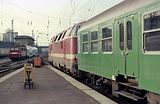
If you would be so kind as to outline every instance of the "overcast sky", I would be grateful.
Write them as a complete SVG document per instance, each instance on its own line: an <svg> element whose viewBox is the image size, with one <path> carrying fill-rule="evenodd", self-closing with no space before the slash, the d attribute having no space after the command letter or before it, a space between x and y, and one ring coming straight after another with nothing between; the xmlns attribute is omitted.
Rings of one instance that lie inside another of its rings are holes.
<svg viewBox="0 0 160 104"><path fill-rule="evenodd" d="M11 28L11 20L14 19L14 31L20 32L18 33L21 34L31 34L33 29L34 35L35 33L35 38L38 37L38 44L41 45L47 45L51 37L62 30L67 28L75 23L86 20L105 10L122 1L123 0L1 0L0 3L0 33L2 33L6 31L6 29ZM49 34L48 36L45 34Z"/></svg>

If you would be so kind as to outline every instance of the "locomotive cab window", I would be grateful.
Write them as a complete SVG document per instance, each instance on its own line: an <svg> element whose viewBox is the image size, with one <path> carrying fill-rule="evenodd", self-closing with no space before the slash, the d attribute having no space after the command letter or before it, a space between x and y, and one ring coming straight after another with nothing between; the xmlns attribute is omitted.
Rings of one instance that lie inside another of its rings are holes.
<svg viewBox="0 0 160 104"><path fill-rule="evenodd" d="M15 49L13 48L9 49L12 51Z"/></svg>
<svg viewBox="0 0 160 104"><path fill-rule="evenodd" d="M16 48L15 48L16 51L20 49Z"/></svg>
<svg viewBox="0 0 160 104"><path fill-rule="evenodd" d="M92 31L91 34L91 52L98 52L98 31Z"/></svg>
<svg viewBox="0 0 160 104"><path fill-rule="evenodd" d="M144 23L143 26L144 24L143 31L144 29L143 36L143 46L144 52L160 52L160 11L155 11L157 12L154 12L147 14L143 16Z"/></svg>
<svg viewBox="0 0 160 104"><path fill-rule="evenodd" d="M82 42L83 52L88 52L88 34L83 34L82 38Z"/></svg>
<svg viewBox="0 0 160 104"><path fill-rule="evenodd" d="M104 27L106 28L102 28L102 52L112 52L112 31L111 27Z"/></svg>

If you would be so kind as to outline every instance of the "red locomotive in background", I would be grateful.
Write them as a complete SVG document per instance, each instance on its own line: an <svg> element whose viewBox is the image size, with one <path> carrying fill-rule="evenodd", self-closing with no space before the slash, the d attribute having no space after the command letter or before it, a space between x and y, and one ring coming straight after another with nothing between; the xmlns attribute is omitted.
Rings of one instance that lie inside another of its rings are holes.
<svg viewBox="0 0 160 104"><path fill-rule="evenodd" d="M16 45L12 47L11 46L9 53L9 58L13 61L21 60L24 59L33 57L37 55L38 53L38 49L36 47L24 45Z"/></svg>

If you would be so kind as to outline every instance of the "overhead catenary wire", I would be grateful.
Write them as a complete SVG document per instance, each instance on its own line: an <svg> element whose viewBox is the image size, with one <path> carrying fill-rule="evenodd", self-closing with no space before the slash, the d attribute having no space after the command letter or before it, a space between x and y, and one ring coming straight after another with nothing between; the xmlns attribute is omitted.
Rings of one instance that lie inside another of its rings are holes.
<svg viewBox="0 0 160 104"><path fill-rule="evenodd" d="M56 16L52 16L42 13L36 11L30 10L27 9L13 3L8 1L3 2L6 3L20 9L26 12L30 12L33 16L33 14L36 15L42 16L48 18L48 16L51 18L55 18L53 19L57 18L55 19L60 18L64 20L69 20L69 17L62 17ZM76 18L75 20L77 20Z"/></svg>
<svg viewBox="0 0 160 104"><path fill-rule="evenodd" d="M17 22L19 21L19 24L21 28L20 30L24 32L25 31L27 30L28 31L29 29L30 33L33 29L33 27L35 31L36 29L36 25L33 24L33 22L32 18L36 16L36 15L44 17L48 22L46 27L48 27L49 29L50 20L55 21L59 21L60 25L62 26L64 26L60 24L62 24L62 21L70 21L70 17L62 16L64 17L56 16L50 16L39 12L33 11L26 9L25 8L20 6L8 1L4 1L4 3L8 5L6 6L5 4L5 9L7 6L10 6L25 12L26 16L23 15L23 16L18 13L19 12L14 12L14 10L11 14L7 14L9 15L4 19L8 19L6 18L10 19L8 20L9 22L11 18L16 18L14 19L18 18L17 19L16 23ZM82 21L83 20L79 20L75 18L75 19L73 18L72 20L78 21ZM26 22L26 26L24 25L24 20L28 20ZM10 8L7 10L12 9L14 8L12 8L8 7ZM21 16L19 17L17 17L17 15ZM21 22L22 20L23 22ZM5 13L6 15L6 12ZM15 15L12 15L13 14ZM9 28L9 25L8 26Z"/></svg>
<svg viewBox="0 0 160 104"><path fill-rule="evenodd" d="M28 19L28 20L27 24L32 26L33 28L35 23L33 25L33 23L35 19L33 20L31 19L38 15L39 16L40 16L44 17L46 21L48 21L48 19L50 23L54 21L58 22L61 26L62 23L64 26L67 20L67 22L70 26L74 20L75 23L75 21L79 21L80 22L86 20L86 18L88 18L95 14L94 12L96 7L96 4L102 3L103 5L106 3L103 3L104 0L101 0L102 2L98 2L94 0L94 2L90 0L86 0L82 2L82 0L67 0L67 4L65 8L64 6L65 9L62 9L63 15L59 16L61 15L54 16L45 14L45 13L38 12L36 11L32 11L25 8L14 3L10 2L6 0L0 0L3 1L3 5L4 3L10 5L11 5L11 6L21 10L25 12L30 15L30 18L28 18L26 19L27 16L24 16L24 17L18 14L18 12L14 12L17 14L12 16L14 16L14 17L18 19L20 17L15 17L17 15L18 15L27 20ZM78 20L78 16L76 19L76 17L82 10L84 11L88 10L87 11L90 13L86 14L85 19L84 17L79 19ZM67 12L67 15L70 15L68 16L65 15L67 10L69 10L71 7L72 12ZM68 4L70 4L70 7L68 7ZM81 2L82 4L79 3ZM109 0L106 0L107 1ZM48 18L49 16L49 19Z"/></svg>
<svg viewBox="0 0 160 104"><path fill-rule="evenodd" d="M31 15L37 15L42 16L46 18L51 17L49 18L57 19L61 22L58 22L62 24L62 20L68 20L70 25L71 25L71 22L74 21L83 21L83 19L78 19L71 17L73 16L75 12L78 8L76 8L76 2L77 1L73 0L72 1L73 6L72 4L73 11L72 16L67 17L65 16L60 17L58 16L50 16L36 11L32 11L20 6L8 1L4 1L4 3L6 3L21 10L22 10ZM32 20L28 20L27 25L33 25L33 21ZM78 1L80 2L82 0ZM16 18L15 16L14 18Z"/></svg>

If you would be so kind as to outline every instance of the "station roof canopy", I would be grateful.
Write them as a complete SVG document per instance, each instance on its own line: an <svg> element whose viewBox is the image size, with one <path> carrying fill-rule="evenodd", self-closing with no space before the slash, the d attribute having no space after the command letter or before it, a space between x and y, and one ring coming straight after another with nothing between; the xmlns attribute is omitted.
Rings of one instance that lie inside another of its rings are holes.
<svg viewBox="0 0 160 104"><path fill-rule="evenodd" d="M29 39L33 41L35 41L31 36L23 35L19 36L17 36L13 39Z"/></svg>

